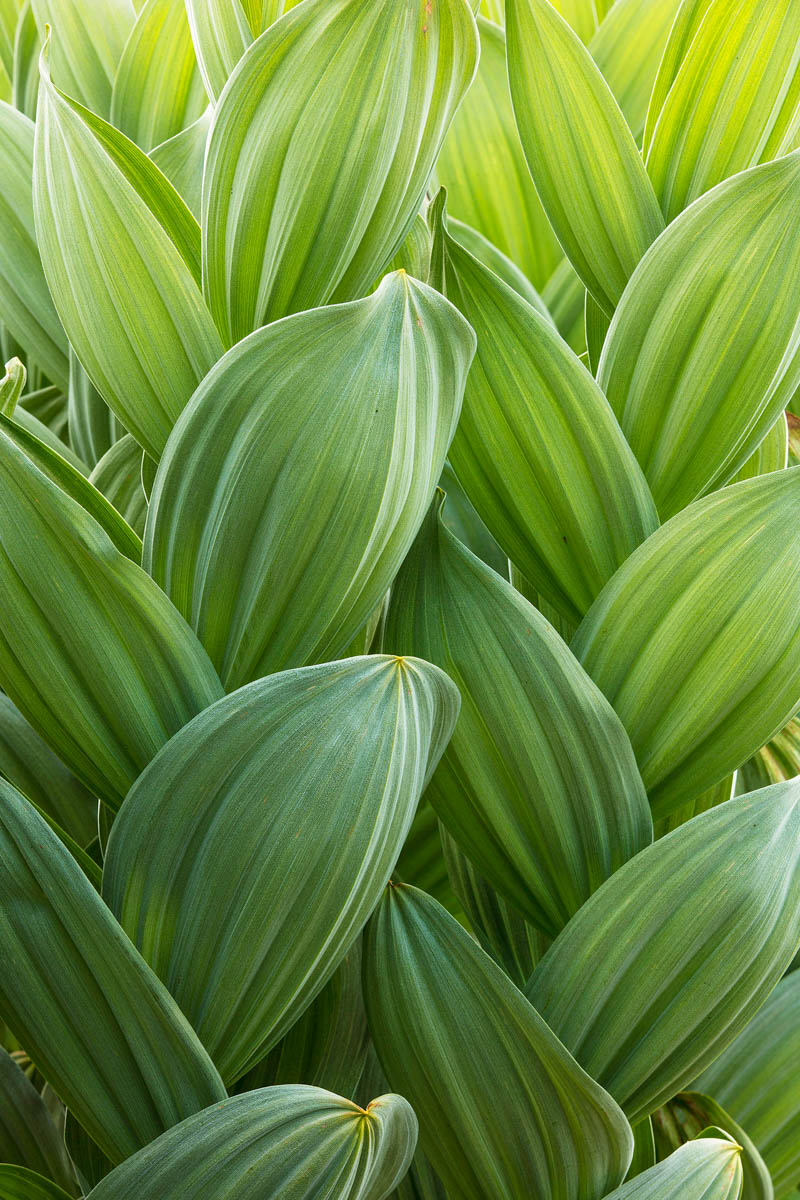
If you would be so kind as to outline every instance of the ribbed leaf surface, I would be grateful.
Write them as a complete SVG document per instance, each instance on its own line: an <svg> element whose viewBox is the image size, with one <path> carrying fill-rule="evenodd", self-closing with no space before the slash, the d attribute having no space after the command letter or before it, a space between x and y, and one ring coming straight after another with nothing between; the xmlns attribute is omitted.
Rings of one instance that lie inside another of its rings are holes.
<svg viewBox="0 0 800 1200"><path fill-rule="evenodd" d="M209 98L216 103L230 75L245 51L257 36L266 30L289 5L282 0L186 0L186 8L197 55Z"/></svg>
<svg viewBox="0 0 800 1200"><path fill-rule="evenodd" d="M42 38L50 25L54 35L53 68L56 85L93 111L105 117L109 114L113 84L120 59L136 18L136 9L132 0L94 0L88 5L82 0L32 0L32 8Z"/></svg>
<svg viewBox="0 0 800 1200"><path fill-rule="evenodd" d="M70 1162L63 1142L38 1091L13 1059L0 1046L0 1162L21 1166L53 1178L73 1196L77 1191L74 1170ZM4 1183L0 1174L0 1197L4 1197Z"/></svg>
<svg viewBox="0 0 800 1200"><path fill-rule="evenodd" d="M732 1141L709 1137L688 1143L667 1158L618 1189L608 1194L605 1200L739 1200L742 1184L742 1171L739 1147Z"/></svg>

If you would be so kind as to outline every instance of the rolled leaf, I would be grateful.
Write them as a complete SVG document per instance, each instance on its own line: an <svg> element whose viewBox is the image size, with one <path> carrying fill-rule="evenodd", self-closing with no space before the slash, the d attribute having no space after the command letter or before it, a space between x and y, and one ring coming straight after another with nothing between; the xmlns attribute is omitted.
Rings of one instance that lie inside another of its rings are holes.
<svg viewBox="0 0 800 1200"><path fill-rule="evenodd" d="M364 293L401 244L419 208L448 125L475 72L478 55L478 33L467 0L438 0L428 8L413 0L311 0L295 8L254 43L239 62L215 112L206 159L203 205L204 285L210 308L229 345L269 321L329 302L351 300Z"/></svg>
<svg viewBox="0 0 800 1200"><path fill-rule="evenodd" d="M458 312L437 293L400 272L387 277L377 292L363 301L309 311L261 330L228 353L198 390L169 443L155 481L146 525L144 564L194 628L229 690L277 669L330 659L342 653L382 600L415 535L432 498L459 415L465 378L474 350L474 334Z"/></svg>
<svg viewBox="0 0 800 1200"><path fill-rule="evenodd" d="M282 0L185 0L191 32L205 85L212 104L217 101L230 75L247 48L280 16L284 9L293 6Z"/></svg>
<svg viewBox="0 0 800 1200"><path fill-rule="evenodd" d="M373 1043L391 1086L401 1087L419 1117L421 1146L450 1195L478 1200L516 1200L527 1194L560 1200L576 1196L601 1196L623 1180L634 1147L630 1127L610 1097L579 1067L521 993L453 918L423 892L403 886L389 887L368 927L364 947L364 996Z"/></svg>
<svg viewBox="0 0 800 1200"><path fill-rule="evenodd" d="M201 1194L211 1199L248 1200L267 1196L272 1200L292 1200L303 1195L319 1200L384 1200L407 1171L416 1144L417 1124L413 1111L400 1095L380 1096L365 1109L319 1088L286 1086L264 1089L228 1099L180 1124L108 1175L92 1192L93 1200L193 1200Z"/></svg>
<svg viewBox="0 0 800 1200"><path fill-rule="evenodd" d="M393 586L383 645L397 654L416 654L440 666L458 684L463 704L457 728L426 794L446 828L487 880L533 924L553 937L600 884L653 839L648 802L627 735L615 713L547 621L508 584L478 560L442 525L436 502Z"/></svg>
<svg viewBox="0 0 800 1200"><path fill-rule="evenodd" d="M688 1085L742 1031L772 990L795 952L800 913L800 781L776 786L741 797L699 816L646 849L617 871L589 900L558 937L534 971L526 992L531 1002L582 1066L613 1095L634 1124Z"/></svg>
<svg viewBox="0 0 800 1200"><path fill-rule="evenodd" d="M767 435L800 381L800 306L792 281L800 267L800 234L794 221L800 199L800 151L790 156L743 173L715 188L674 221L646 254L625 291L606 339L597 377L649 482L662 519L669 517L700 496L732 479Z"/></svg>
<svg viewBox="0 0 800 1200"><path fill-rule="evenodd" d="M94 793L116 808L138 775L164 743L195 714L221 696L223 690L205 652L177 612L152 581L139 567L118 551L98 523L81 506L45 477L8 436L0 432L0 480L5 503L0 507L0 594L3 611L14 613L14 620L4 622L0 634L0 682L17 707L70 769Z"/></svg>
<svg viewBox="0 0 800 1200"><path fill-rule="evenodd" d="M569 260L600 307L611 317L628 279L647 248L664 228L658 204L635 141L612 93L588 51L547 0L508 0L506 15L507 57L512 101L524 152L544 210ZM554 124L563 132L559 139L553 137Z"/></svg>
<svg viewBox="0 0 800 1200"><path fill-rule="evenodd" d="M83 0L32 0L32 7L40 33L44 37L46 26L50 26L54 34L53 71L56 85L82 104L102 116L107 117L110 111L112 88L120 59L136 18L136 12L132 0L91 0L90 5Z"/></svg>
<svg viewBox="0 0 800 1200"><path fill-rule="evenodd" d="M42 45L42 41L33 12L30 0L26 0L21 9L15 38L14 53L13 86L12 97L14 106L31 119L35 121L38 95L38 63Z"/></svg>
<svg viewBox="0 0 800 1200"><path fill-rule="evenodd" d="M800 1175L800 1086L796 1066L800 1052L800 971L795 970L780 981L763 1006L743 1032L695 1082L694 1088L712 1095L746 1130L757 1146L770 1171L778 1200L790 1194Z"/></svg>
<svg viewBox="0 0 800 1200"><path fill-rule="evenodd" d="M714 1099L696 1092L682 1092L653 1115L653 1126L660 1159L665 1159L683 1144L701 1136L711 1126L724 1130L741 1148L741 1156L743 1181L741 1200L774 1200L774 1187L766 1164L748 1135Z"/></svg>
<svg viewBox="0 0 800 1200"><path fill-rule="evenodd" d="M0 954L7 967L0 979L0 1011L45 1078L101 1148L118 1162L188 1115L224 1098L224 1088L207 1054L173 1000L133 947L73 859L29 803L10 785L0 781L0 844L5 868L0 881Z"/></svg>
<svg viewBox="0 0 800 1200"><path fill-rule="evenodd" d="M662 818L723 779L785 726L800 706L800 582L788 567L800 548L800 469L794 468L741 483L698 501L668 522L633 554L602 592L573 637L572 650L613 705L628 731L656 820Z"/></svg>
<svg viewBox="0 0 800 1200"><path fill-rule="evenodd" d="M36 1089L14 1060L0 1046L0 1161L28 1168L55 1180L73 1196L77 1191L74 1170L61 1137ZM0 1175L0 1198L4 1195L2 1175Z"/></svg>
<svg viewBox="0 0 800 1200"><path fill-rule="evenodd" d="M464 410L448 457L460 482L488 529L525 577L568 617L579 620L608 579L657 525L657 515L648 488L602 392L547 320L451 237L446 226L444 193L440 193L429 215L434 231L431 280L460 310L478 333L477 355L466 384Z"/></svg>
<svg viewBox="0 0 800 1200"><path fill-rule="evenodd" d="M740 1148L734 1141L718 1137L706 1137L687 1143L669 1157L607 1195L606 1200L699 1200L739 1200L742 1186L742 1172Z"/></svg>
<svg viewBox="0 0 800 1200"><path fill-rule="evenodd" d="M148 506L141 483L141 449L131 435L125 435L110 448L98 462L91 474L90 481L110 502L140 537L143 533Z"/></svg>
<svg viewBox="0 0 800 1200"><path fill-rule="evenodd" d="M269 676L214 704L173 738L133 787L111 831L105 862L103 894L125 929L188 1016L226 1081L235 1080L261 1059L286 1032L328 980L369 916L399 855L428 772L441 755L459 710L455 685L431 665L381 656L356 659Z"/></svg>
<svg viewBox="0 0 800 1200"><path fill-rule="evenodd" d="M170 187L136 146L94 121L51 83L44 47L34 166L34 205L38 238L47 280L69 339L93 383L124 425L157 460L178 415L204 375L222 354L222 345L185 256L189 252L176 243L136 187L139 175L155 172L152 188ZM128 174L119 166L118 149L133 163ZM170 189L173 203L180 198Z"/></svg>
<svg viewBox="0 0 800 1200"><path fill-rule="evenodd" d="M125 432L115 416L93 385L73 352L70 356L70 373L68 403L69 437L70 443L85 462L92 468L106 452Z"/></svg>

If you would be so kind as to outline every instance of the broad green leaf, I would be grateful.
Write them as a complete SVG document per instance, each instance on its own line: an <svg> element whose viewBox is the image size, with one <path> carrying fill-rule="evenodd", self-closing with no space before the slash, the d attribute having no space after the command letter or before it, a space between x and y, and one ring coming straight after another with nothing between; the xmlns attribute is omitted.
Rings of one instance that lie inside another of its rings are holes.
<svg viewBox="0 0 800 1200"><path fill-rule="evenodd" d="M74 859L96 892L100 893L102 884L102 870L99 864L74 839L48 812L27 797L25 797L39 815ZM98 842L95 836L94 843Z"/></svg>
<svg viewBox="0 0 800 1200"><path fill-rule="evenodd" d="M265 1089L233 1097L181 1123L109 1174L90 1194L93 1200L195 1200L200 1196L230 1200L354 1200L384 1200L408 1169L416 1143L417 1121L408 1103L399 1095L380 1096L365 1109L318 1088L285 1086Z"/></svg>
<svg viewBox="0 0 800 1200"><path fill-rule="evenodd" d="M0 1200L68 1200L73 1193L67 1192L47 1178L25 1168L2 1164L0 1168Z"/></svg>
<svg viewBox="0 0 800 1200"><path fill-rule="evenodd" d="M290 5L281 0L186 0L186 9L197 56L209 98L216 103L229 77L245 51Z"/></svg>
<svg viewBox="0 0 800 1200"><path fill-rule="evenodd" d="M526 992L532 1004L581 1065L612 1094L634 1124L684 1088L742 1031L772 990L795 952L800 918L800 782L774 786L733 800L695 818L627 862L592 896L555 941L533 973ZM725 1103L713 1088L702 1088Z"/></svg>
<svg viewBox="0 0 800 1200"><path fill-rule="evenodd" d="M608 1195L605 1200L739 1200L742 1184L742 1173L740 1147L733 1141L716 1137L705 1138L687 1143L664 1161L659 1163Z"/></svg>
<svg viewBox="0 0 800 1200"><path fill-rule="evenodd" d="M587 47L615 97L637 144L641 145L651 92L676 14L681 6L681 0L616 0Z"/></svg>
<svg viewBox="0 0 800 1200"><path fill-rule="evenodd" d="M713 0L682 0L679 7L670 31L653 86L648 108L643 143L645 157L651 144L655 126L667 98L689 49Z"/></svg>
<svg viewBox="0 0 800 1200"><path fill-rule="evenodd" d="M505 35L501 29L480 17L478 24L481 46L480 65L474 81L458 111L443 144L436 166L437 181L447 188L450 212L483 234L495 246L512 259L537 289L544 286L562 257L562 251L544 213L525 160L512 109L506 67Z"/></svg>
<svg viewBox="0 0 800 1200"><path fill-rule="evenodd" d="M184 226L192 218L175 191L134 145L72 103L50 83L44 48L34 164L34 204L38 237L48 284L72 345L95 386L125 426L157 460L175 421L201 379L222 353L222 346L186 259L187 249L177 246L135 186L151 171L148 182L172 200ZM123 170L118 159L125 150L130 171Z"/></svg>
<svg viewBox="0 0 800 1200"><path fill-rule="evenodd" d="M310 0L301 4L252 45L237 66L215 112L208 146L203 194L203 254L205 295L229 346L264 323L332 301L349 301L364 293L401 244L420 206L448 126L475 73L479 49L477 31L467 0L439 0L429 8L416 0Z"/></svg>
<svg viewBox="0 0 800 1200"><path fill-rule="evenodd" d="M723 180L748 168L778 157L795 147L800 129L800 47L795 0L712 0L683 59L655 124L647 153L647 168L666 220L671 221L691 202Z"/></svg>
<svg viewBox="0 0 800 1200"><path fill-rule="evenodd" d="M228 353L200 386L170 439L153 487L145 534L144 564L196 631L229 690L272 671L338 656L384 598L429 506L459 415L465 378L474 350L474 334L456 310L433 290L399 272L386 278L376 293L362 301L308 311L258 331Z"/></svg>
<svg viewBox="0 0 800 1200"><path fill-rule="evenodd" d="M42 46L42 41L33 12L31 0L26 0L19 15L14 44L13 105L32 120L36 117L39 78L38 64Z"/></svg>
<svg viewBox="0 0 800 1200"><path fill-rule="evenodd" d="M97 834L97 800L71 773L26 720L8 697L0 693L0 774L59 823L82 846L87 846Z"/></svg>
<svg viewBox="0 0 800 1200"><path fill-rule="evenodd" d="M0 487L5 501L0 508L0 593L3 611L15 614L0 630L0 683L22 713L80 780L112 807L117 807L138 775L164 743L193 716L222 695L222 688L207 656L184 621L145 572L117 550L103 529L84 508L47 479L8 436L0 432Z"/></svg>
<svg viewBox="0 0 800 1200"><path fill-rule="evenodd" d="M69 437L70 443L85 462L92 468L106 452L125 432L103 398L98 392L82 367L75 354L71 351L68 403Z"/></svg>
<svg viewBox="0 0 800 1200"><path fill-rule="evenodd" d="M43 1075L101 1148L115 1161L121 1160L191 1113L223 1099L225 1092L211 1061L170 995L142 960L64 846L27 801L8 784L0 782L0 848L5 868L0 879L0 956L7 967L0 978L0 1011Z"/></svg>
<svg viewBox="0 0 800 1200"><path fill-rule="evenodd" d="M442 191L428 216L435 230L430 279L460 310L478 333L477 356L466 383L464 410L448 457L460 482L487 528L522 573L564 614L579 620L608 579L658 524L653 501L640 471L601 390L548 322L448 234Z"/></svg>
<svg viewBox="0 0 800 1200"><path fill-rule="evenodd" d="M576 355L584 355L586 350L585 327L585 306L586 290L567 259L563 259L556 269L542 292L542 299L553 319L561 335Z"/></svg>
<svg viewBox="0 0 800 1200"><path fill-rule="evenodd" d="M202 187L205 154L211 122L212 112L209 107L194 123L150 152L150 157L177 190L194 216L199 220L201 213Z"/></svg>
<svg viewBox="0 0 800 1200"><path fill-rule="evenodd" d="M695 1082L693 1087L714 1097L746 1130L757 1146L771 1173L777 1200L790 1194L800 1175L800 1079L796 1068L800 1051L800 971L795 970L780 981L766 1002L743 1032Z"/></svg>
<svg viewBox="0 0 800 1200"><path fill-rule="evenodd" d="M790 156L743 173L713 189L678 217L645 255L623 295L605 343L597 377L643 469L663 520L733 477L768 434L800 380L800 306L793 279L800 270L800 231L795 218L800 200L800 151Z"/></svg>
<svg viewBox="0 0 800 1200"><path fill-rule="evenodd" d="M355 1100L366 1061L369 1044L361 987L361 942L358 938L351 946L335 973L287 1034L260 1063L239 1080L236 1091L246 1092L270 1085L307 1083Z"/></svg>
<svg viewBox="0 0 800 1200"><path fill-rule="evenodd" d="M201 116L209 103L198 67L184 0L147 0L140 12L122 55L114 82L111 105L112 123L147 152L177 134Z"/></svg>
<svg viewBox="0 0 800 1200"><path fill-rule="evenodd" d="M446 527L474 554L499 574L507 577L509 565L506 557L482 522L458 481L449 462L446 462L438 487L447 495L447 504L442 513L442 518Z"/></svg>
<svg viewBox="0 0 800 1200"><path fill-rule="evenodd" d="M136 18L136 12L131 0L61 0L32 0L32 7L40 33L44 37L46 25L53 31L52 66L55 84L76 100L101 116L109 117L113 84L120 59Z"/></svg>
<svg viewBox="0 0 800 1200"><path fill-rule="evenodd" d="M18 409L13 420L0 415L0 434L22 451L34 466L69 497L80 505L99 525L118 551L138 564L141 560L142 548L140 538L114 508L86 477L63 453L68 453L67 447L54 448L50 443L43 440L44 427L32 428L33 420Z"/></svg>
<svg viewBox="0 0 800 1200"><path fill-rule="evenodd" d="M13 416L16 407L25 387L27 373L24 365L19 358L13 358L5 364L5 373L0 380L0 414L9 417Z"/></svg>
<svg viewBox="0 0 800 1200"><path fill-rule="evenodd" d="M448 218L448 231L459 243L484 265L540 312L540 314L553 324L553 319L541 297L528 279L517 266L482 234L463 222Z"/></svg>
<svg viewBox="0 0 800 1200"><path fill-rule="evenodd" d="M416 888L389 887L367 929L364 950L364 996L373 1043L391 1086L399 1088L412 1104L420 1123L420 1144L453 1200L518 1200L527 1194L552 1200L604 1195L624 1178L634 1145L631 1129L611 1097L583 1071L500 968L437 903Z"/></svg>
<svg viewBox="0 0 800 1200"><path fill-rule="evenodd" d="M748 1135L714 1099L697 1092L682 1092L654 1114L653 1123L656 1144L659 1150L659 1158L665 1159L682 1145L704 1135L703 1131L712 1126L723 1130L740 1146L743 1184L740 1200L774 1200L774 1188L766 1164Z"/></svg>
<svg viewBox="0 0 800 1200"><path fill-rule="evenodd" d="M66 390L69 374L67 341L49 293L43 272L34 227L32 188L34 145L34 125L28 118L7 104L0 102L0 149L3 165L3 178L0 194L0 307L3 321L11 333L43 368L50 379Z"/></svg>
<svg viewBox="0 0 800 1200"><path fill-rule="evenodd" d="M600 884L652 840L652 824L645 790L626 734L616 714L545 619L506 582L478 560L446 529L439 516L441 492L393 586L384 637L384 648L398 654L415 654L440 666L458 685L463 703L457 728L426 794L448 831L493 887L544 933L554 936Z"/></svg>
<svg viewBox="0 0 800 1200"><path fill-rule="evenodd" d="M512 100L524 152L547 217L575 270L602 309L611 316L626 283L645 251L663 229L663 219L634 138L601 72L584 46L547 0L508 0L506 18L508 69Z"/></svg>
<svg viewBox="0 0 800 1200"><path fill-rule="evenodd" d="M574 635L572 650L616 710L629 734L656 820L687 803L732 772L786 725L800 706L800 583L791 566L800 548L800 469L794 468L741 483L698 501L668 522L633 554L602 592Z"/></svg>
<svg viewBox="0 0 800 1200"><path fill-rule="evenodd" d="M76 1195L75 1175L63 1142L37 1090L12 1058L0 1046L0 1162L25 1167L55 1180L72 1195ZM4 1183L0 1174L0 1198L4 1193Z"/></svg>
<svg viewBox="0 0 800 1200"><path fill-rule="evenodd" d="M383 656L357 659L268 676L213 705L176 735L136 782L112 828L105 862L103 893L120 922L187 1015L226 1081L235 1080L264 1057L326 983L367 919L389 877L411 823L426 776L440 757L458 714L458 693L451 681L429 664Z"/></svg>
<svg viewBox="0 0 800 1200"><path fill-rule="evenodd" d="M112 504L139 536L143 534L147 510L147 502L141 484L141 449L131 435L125 435L111 447L99 461L91 473L90 481Z"/></svg>

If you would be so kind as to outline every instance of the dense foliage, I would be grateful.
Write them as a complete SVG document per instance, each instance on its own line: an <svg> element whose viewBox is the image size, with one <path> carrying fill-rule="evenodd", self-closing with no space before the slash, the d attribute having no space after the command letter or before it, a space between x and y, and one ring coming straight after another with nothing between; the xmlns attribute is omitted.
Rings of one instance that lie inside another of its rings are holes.
<svg viewBox="0 0 800 1200"><path fill-rule="evenodd" d="M0 1200L788 1200L800 1191L800 799L800 465L800 196L800 0L480 0L399 0L0 0L0 568Z"/></svg>

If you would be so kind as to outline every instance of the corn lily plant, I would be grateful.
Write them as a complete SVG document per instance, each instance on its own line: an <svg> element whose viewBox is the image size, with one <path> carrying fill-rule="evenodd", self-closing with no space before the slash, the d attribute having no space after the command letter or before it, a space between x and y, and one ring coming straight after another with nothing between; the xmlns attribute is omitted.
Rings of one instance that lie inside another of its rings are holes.
<svg viewBox="0 0 800 1200"><path fill-rule="evenodd" d="M800 1196L800 465L800 0L0 0L0 705L0 1200L789 1200Z"/></svg>

